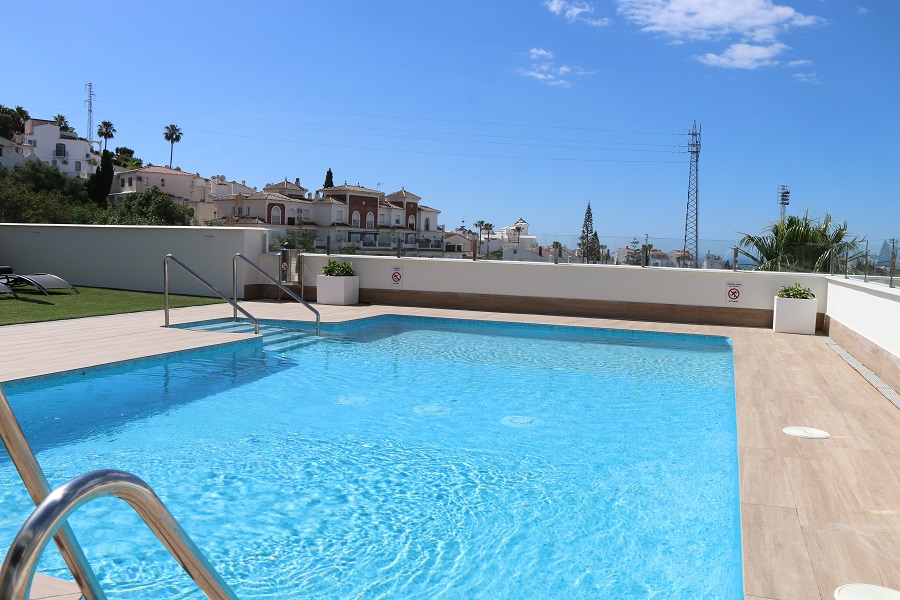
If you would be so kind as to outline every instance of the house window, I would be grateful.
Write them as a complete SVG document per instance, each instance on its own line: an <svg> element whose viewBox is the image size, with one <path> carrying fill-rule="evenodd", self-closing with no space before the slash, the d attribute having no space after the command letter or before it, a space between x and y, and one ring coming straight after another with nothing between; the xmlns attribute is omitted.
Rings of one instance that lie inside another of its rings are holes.
<svg viewBox="0 0 900 600"><path fill-rule="evenodd" d="M385 225L386 223L386 217L384 213L380 213L379 216L379 225Z"/></svg>
<svg viewBox="0 0 900 600"><path fill-rule="evenodd" d="M75 170L76 172L80 172L82 170L82 166L81 161L76 161L75 164ZM2 150L0 150L0 156L2 156Z"/></svg>
<svg viewBox="0 0 900 600"><path fill-rule="evenodd" d="M132 177L128 177L128 187L132 187L133 183L133 179Z"/></svg>
<svg viewBox="0 0 900 600"><path fill-rule="evenodd" d="M281 209L277 206L273 206L271 212L271 218L270 223L274 225L281 225Z"/></svg>
<svg viewBox="0 0 900 600"><path fill-rule="evenodd" d="M396 219L395 217L394 224L396 225L400 225L400 221L401 222L399 217L397 217Z"/></svg>
<svg viewBox="0 0 900 600"><path fill-rule="evenodd" d="M370 228L370 229L374 227L374 217L373 213L369 212L367 215L366 224L366 228Z"/></svg>
<svg viewBox="0 0 900 600"><path fill-rule="evenodd" d="M430 218L428 217L426 217L424 223L424 230L426 231L430 231Z"/></svg>
<svg viewBox="0 0 900 600"><path fill-rule="evenodd" d="M413 216L409 216L408 221L408 227L411 229L415 230L415 217Z"/></svg>
<svg viewBox="0 0 900 600"><path fill-rule="evenodd" d="M237 210L237 215L240 216L242 215L243 207L238 207Z"/></svg>
<svg viewBox="0 0 900 600"><path fill-rule="evenodd" d="M26 141L26 145L33 147L36 147L36 140L34 139L27 139Z"/></svg>
<svg viewBox="0 0 900 600"><path fill-rule="evenodd" d="M163 178L161 178L160 182L160 186L163 187L165 187L165 179Z"/></svg>
<svg viewBox="0 0 900 600"><path fill-rule="evenodd" d="M342 210L337 210L337 215L336 222L340 222L339 223L343 222L344 219Z"/></svg>
<svg viewBox="0 0 900 600"><path fill-rule="evenodd" d="M66 157L66 148L65 144L61 143L56 143L55 149L54 156L59 157Z"/></svg>
<svg viewBox="0 0 900 600"><path fill-rule="evenodd" d="M120 178L120 188L124 188L125 186L125 180L124 178Z"/></svg>
<svg viewBox="0 0 900 600"><path fill-rule="evenodd" d="M56 159L52 159L51 164L55 167L57 166L57 162Z"/></svg>
<svg viewBox="0 0 900 600"><path fill-rule="evenodd" d="M360 227L360 214L358 211L354 211L352 215L351 222L351 226L354 227Z"/></svg>
<svg viewBox="0 0 900 600"><path fill-rule="evenodd" d="M3 148L4 147L0 146L0 157L4 156L3 155Z"/></svg>

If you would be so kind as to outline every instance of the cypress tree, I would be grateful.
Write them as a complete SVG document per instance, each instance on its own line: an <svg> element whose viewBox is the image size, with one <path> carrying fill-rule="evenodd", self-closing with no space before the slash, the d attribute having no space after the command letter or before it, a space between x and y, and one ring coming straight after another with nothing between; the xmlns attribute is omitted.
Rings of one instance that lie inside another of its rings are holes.
<svg viewBox="0 0 900 600"><path fill-rule="evenodd" d="M112 154L108 151L104 149L99 169L89 178L87 183L88 195L94 203L101 207L106 205L106 199L111 189L115 174L112 161Z"/></svg>
<svg viewBox="0 0 900 600"><path fill-rule="evenodd" d="M334 187L332 170L329 168L327 171L325 181L323 187L324 188L329 188Z"/></svg>

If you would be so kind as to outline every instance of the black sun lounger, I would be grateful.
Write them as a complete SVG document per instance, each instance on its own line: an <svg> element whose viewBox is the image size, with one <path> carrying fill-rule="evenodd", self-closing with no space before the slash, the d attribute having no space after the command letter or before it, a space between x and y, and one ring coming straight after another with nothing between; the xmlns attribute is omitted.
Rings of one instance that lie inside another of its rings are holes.
<svg viewBox="0 0 900 600"><path fill-rule="evenodd" d="M76 288L61 278L55 275L44 273L40 273L25 275L8 273L4 274L0 274L0 284L4 284L11 293L11 287L29 285L37 287L44 295L48 295L47 289L73 289L77 294L81 294Z"/></svg>
<svg viewBox="0 0 900 600"><path fill-rule="evenodd" d="M0 294L7 293L11 293L18 300L18 296L14 290L2 283L0 283Z"/></svg>

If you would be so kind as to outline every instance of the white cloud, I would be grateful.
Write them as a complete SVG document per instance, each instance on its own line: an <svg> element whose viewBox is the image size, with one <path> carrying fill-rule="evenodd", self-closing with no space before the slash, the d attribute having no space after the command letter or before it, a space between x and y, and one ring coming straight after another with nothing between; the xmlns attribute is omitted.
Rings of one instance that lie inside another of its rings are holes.
<svg viewBox="0 0 900 600"><path fill-rule="evenodd" d="M718 39L734 35L758 42L772 42L779 32L794 27L808 26L821 22L818 17L804 15L789 6L776 5L770 0L617 0L619 12L645 31L665 34L674 38L695 40Z"/></svg>
<svg viewBox="0 0 900 600"><path fill-rule="evenodd" d="M858 6L856 10L857 13L861 15L865 15L870 13L869 9L863 6Z"/></svg>
<svg viewBox="0 0 900 600"><path fill-rule="evenodd" d="M598 27L609 26L613 21L608 18L593 18L594 6L588 2L567 0L545 0L544 4L554 15L563 16L570 22L579 22Z"/></svg>
<svg viewBox="0 0 900 600"><path fill-rule="evenodd" d="M536 47L524 54L532 61L529 67L518 68L517 73L522 76L535 79L547 85L563 87L571 87L571 82L566 76L590 75L595 72L571 65L557 65L552 59L554 55L552 51Z"/></svg>
<svg viewBox="0 0 900 600"><path fill-rule="evenodd" d="M790 68L809 65L814 61L803 59L805 60L796 60L788 62L784 66Z"/></svg>
<svg viewBox="0 0 900 600"><path fill-rule="evenodd" d="M800 82L807 83L816 84L821 83L816 73L794 73L791 77Z"/></svg>
<svg viewBox="0 0 900 600"><path fill-rule="evenodd" d="M711 66L753 70L764 67L774 66L780 63L775 57L790 47L780 43L776 43L766 46L753 45L744 43L737 43L730 46L726 51L719 55L709 53L696 57L701 63Z"/></svg>

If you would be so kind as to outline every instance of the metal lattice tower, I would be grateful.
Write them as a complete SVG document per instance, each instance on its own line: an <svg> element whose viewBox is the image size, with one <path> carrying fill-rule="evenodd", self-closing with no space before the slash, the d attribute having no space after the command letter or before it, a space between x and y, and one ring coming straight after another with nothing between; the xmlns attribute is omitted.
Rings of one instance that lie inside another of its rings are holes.
<svg viewBox="0 0 900 600"><path fill-rule="evenodd" d="M686 216L683 262L683 266L689 266L696 269L699 265L698 223L699 213L699 178L698 167L701 144L701 130L694 121L692 129L690 133L691 139L688 146L688 151L690 155L690 169Z"/></svg>
<svg viewBox="0 0 900 600"><path fill-rule="evenodd" d="M786 215L786 209L790 202L790 187L786 185L779 185L778 201L780 205L780 219L783 220Z"/></svg>
<svg viewBox="0 0 900 600"><path fill-rule="evenodd" d="M87 92L87 99L85 100L88 110L87 131L85 138L90 141L95 134L93 127L93 115L92 106L95 95L92 88L92 83L90 82L84 85Z"/></svg>

